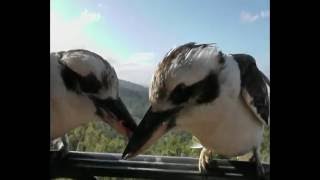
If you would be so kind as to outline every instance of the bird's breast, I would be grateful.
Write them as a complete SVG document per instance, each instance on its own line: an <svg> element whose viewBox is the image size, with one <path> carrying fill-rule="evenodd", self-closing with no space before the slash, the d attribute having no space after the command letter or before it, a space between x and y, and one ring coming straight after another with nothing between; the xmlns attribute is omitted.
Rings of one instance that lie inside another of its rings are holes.
<svg viewBox="0 0 320 180"><path fill-rule="evenodd" d="M216 99L214 103L194 108L190 111L185 113L185 129L190 131L198 138L202 145L215 151L216 153L227 156L236 156L244 154L250 151L254 147L258 147L262 140L263 126L252 114L242 101L242 99L222 98L221 97Z"/></svg>

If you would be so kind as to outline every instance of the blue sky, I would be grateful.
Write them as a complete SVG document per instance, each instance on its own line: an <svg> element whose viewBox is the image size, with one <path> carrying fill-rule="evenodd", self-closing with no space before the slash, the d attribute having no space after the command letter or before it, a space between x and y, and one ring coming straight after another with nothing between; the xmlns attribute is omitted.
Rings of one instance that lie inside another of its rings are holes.
<svg viewBox="0 0 320 180"><path fill-rule="evenodd" d="M270 49L270 35L269 0L264 0L51 0L51 51L66 50L76 48L85 48L100 54L112 63L116 70L119 77L134 82L145 85L149 85L153 71L164 55L168 51L173 47L191 41L201 43L216 43L221 50L226 53L249 53L255 57L260 68L269 76Z"/></svg>

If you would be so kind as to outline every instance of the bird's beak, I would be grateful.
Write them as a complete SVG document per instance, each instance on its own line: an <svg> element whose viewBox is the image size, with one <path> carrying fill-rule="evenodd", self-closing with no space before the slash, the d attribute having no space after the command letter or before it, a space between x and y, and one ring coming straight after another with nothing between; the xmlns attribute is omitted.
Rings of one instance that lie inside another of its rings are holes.
<svg viewBox="0 0 320 180"><path fill-rule="evenodd" d="M101 115L103 120L106 122L113 128L121 134L129 138L132 136L133 132L137 127L137 125L124 104L120 98L114 99L109 98L109 99L104 100L99 103L99 107L103 110Z"/></svg>
<svg viewBox="0 0 320 180"><path fill-rule="evenodd" d="M141 153L149 147L157 140L161 137L172 128L175 126L175 116L176 114L180 109L177 108L170 110L159 112L154 112L153 113L152 108L151 106L138 126L133 135L130 139L128 144L125 149L122 156L123 159L127 159L135 156L140 153Z"/></svg>

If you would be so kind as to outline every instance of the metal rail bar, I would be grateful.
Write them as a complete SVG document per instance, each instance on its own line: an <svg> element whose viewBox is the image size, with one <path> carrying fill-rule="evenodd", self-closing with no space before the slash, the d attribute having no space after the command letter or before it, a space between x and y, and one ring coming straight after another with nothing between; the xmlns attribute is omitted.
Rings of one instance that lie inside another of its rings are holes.
<svg viewBox="0 0 320 180"><path fill-rule="evenodd" d="M244 180L252 180L257 179L255 167L253 163L240 161L218 160L213 160L209 174L202 174L198 172L198 158L182 157L154 156L148 155L140 155L129 160L121 160L121 154L113 153L100 153L78 152L71 151L62 156L59 151L51 151L51 177L54 178L60 177L79 178L99 176L140 178L163 179L199 179L206 178L204 179L227 180L233 179ZM266 171L269 172L269 165L264 164Z"/></svg>

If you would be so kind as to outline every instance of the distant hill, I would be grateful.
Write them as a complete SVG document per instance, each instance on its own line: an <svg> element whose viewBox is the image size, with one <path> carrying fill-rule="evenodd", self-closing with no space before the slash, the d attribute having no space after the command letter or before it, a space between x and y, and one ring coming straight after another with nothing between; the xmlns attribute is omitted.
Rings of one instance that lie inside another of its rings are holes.
<svg viewBox="0 0 320 180"><path fill-rule="evenodd" d="M122 88L131 89L129 90L136 91L146 93L148 93L148 87L147 87L140 85L134 83L129 81L123 80L120 79L119 82L119 87Z"/></svg>
<svg viewBox="0 0 320 180"><path fill-rule="evenodd" d="M148 96L148 88L128 81L123 80L119 80L119 92L120 96L124 102L127 106L130 112L137 122L140 122L144 114L147 110L149 105Z"/></svg>

